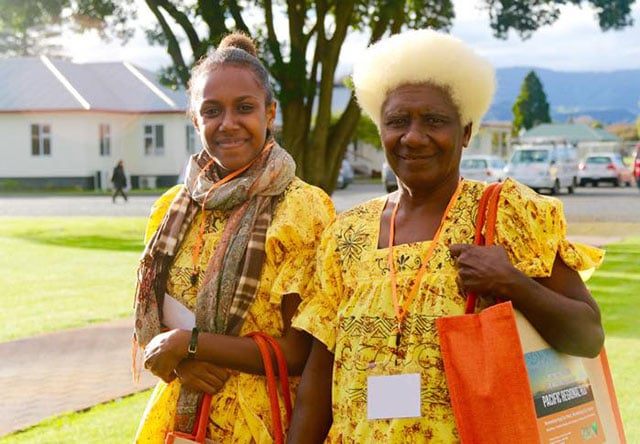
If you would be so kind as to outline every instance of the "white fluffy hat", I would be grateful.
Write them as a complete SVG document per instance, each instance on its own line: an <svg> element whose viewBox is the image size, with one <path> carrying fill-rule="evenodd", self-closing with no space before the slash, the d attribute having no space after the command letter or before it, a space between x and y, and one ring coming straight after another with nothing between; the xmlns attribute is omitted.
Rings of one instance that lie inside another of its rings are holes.
<svg viewBox="0 0 640 444"><path fill-rule="evenodd" d="M495 89L495 70L487 60L477 54L460 40L447 34L428 29L405 31L379 41L367 48L355 62L352 75L357 100L361 107L379 128L382 107L389 92L398 87L405 84L431 83L446 88L459 112L462 124L473 123L472 136L476 133L483 116L489 108Z"/></svg>

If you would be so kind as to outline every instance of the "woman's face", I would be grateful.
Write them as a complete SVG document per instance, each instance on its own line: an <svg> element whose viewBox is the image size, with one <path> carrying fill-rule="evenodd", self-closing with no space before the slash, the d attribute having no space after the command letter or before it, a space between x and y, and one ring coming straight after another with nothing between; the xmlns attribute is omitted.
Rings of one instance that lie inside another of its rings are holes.
<svg viewBox="0 0 640 444"><path fill-rule="evenodd" d="M456 183L459 179L459 165L463 147L467 146L471 133L471 124L462 126L457 108L453 103L448 93L442 88L429 84L413 84L400 86L388 94L382 109L380 128L381 138L387 160L391 168L397 175L403 187L413 191L422 190L429 190L447 183Z"/></svg>
<svg viewBox="0 0 640 444"><path fill-rule="evenodd" d="M276 104L265 105L266 93L249 69L233 66L222 66L212 71L202 79L202 95L194 94L193 101L193 123L200 136L204 148L215 160L222 170L223 175L243 167L253 160L261 151L265 143L267 130L274 123Z"/></svg>

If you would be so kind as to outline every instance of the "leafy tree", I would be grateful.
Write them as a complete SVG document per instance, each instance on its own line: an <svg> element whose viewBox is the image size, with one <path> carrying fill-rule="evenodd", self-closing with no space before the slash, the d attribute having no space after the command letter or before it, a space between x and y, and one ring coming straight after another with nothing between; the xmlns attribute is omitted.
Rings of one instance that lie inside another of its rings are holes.
<svg viewBox="0 0 640 444"><path fill-rule="evenodd" d="M359 120L355 131L353 135L353 142L361 141L382 150L382 146L378 129L374 122L366 115L361 115Z"/></svg>
<svg viewBox="0 0 640 444"><path fill-rule="evenodd" d="M25 0L21 2L15 1L8 1L0 7L0 53L9 56L33 56L45 53L58 56L62 47L51 43L52 39L60 35L60 18L63 8L62 1L54 0L47 2L32 0Z"/></svg>
<svg viewBox="0 0 640 444"><path fill-rule="evenodd" d="M636 126L632 123L616 123L606 127L606 131L618 136L624 141L633 141L638 139L638 134Z"/></svg>
<svg viewBox="0 0 640 444"><path fill-rule="evenodd" d="M388 34L399 33L402 29L428 27L447 30L451 25L454 14L452 0L414 0L408 1L362 0L144 0L157 22L155 28L147 31L148 40L166 47L173 63L162 72L164 80L179 87L186 85L191 65L219 42L223 35L233 30L241 30L252 36L258 43L260 55L269 68L276 84L276 92L283 119L281 134L283 144L292 154L298 165L298 174L308 181L331 191L335 185L340 162L358 124L360 112L355 100L351 99L336 121L332 121L332 96L336 70L342 46L347 35L356 32L364 34L371 44ZM591 5L595 10L602 30L618 29L632 24L630 9L635 0L482 0L483 8L490 16L490 25L497 37L507 38L511 29L525 39L541 26L550 25L559 17L559 6L567 3ZM126 2L111 0L51 0L85 14L91 27L97 30L102 19L109 20L121 29L126 28ZM112 26L107 24L101 28L107 31Z"/></svg>
<svg viewBox="0 0 640 444"><path fill-rule="evenodd" d="M539 124L551 122L549 111L549 105L542 84L534 71L530 71L525 78L521 86L520 92L512 108L514 118L512 127L515 134L518 134L522 128L527 130Z"/></svg>
<svg viewBox="0 0 640 444"><path fill-rule="evenodd" d="M128 25L129 20L137 15L130 5L113 0L0 0L0 53L4 57L49 55L63 58L62 45L54 43L54 39L61 37L64 22L74 31L80 33L90 29L96 30L104 39L115 37L125 41L132 35L133 31Z"/></svg>
<svg viewBox="0 0 640 444"><path fill-rule="evenodd" d="M283 144L292 154L298 165L298 175L332 192L344 153L358 124L360 112L353 97L336 121L332 122L331 98L340 51L346 36L352 32L365 33L371 44L385 35L399 32L404 28L429 27L448 30L455 15L451 0L419 0L390 2L386 0L303 0L272 1L198 0L195 8L186 6L184 1L146 0L147 5L158 20L158 28L147 36L161 39L174 63L164 74L166 78L185 85L190 63L201 56L228 31L239 29L253 36L260 44L261 56L268 66L277 85L277 94L283 118L282 136ZM492 28L497 37L505 39L512 28L524 39L539 27L553 23L559 17L559 6L568 2L592 4L596 10L602 30L617 29L631 24L630 7L634 0L619 0L615 2L572 0L484 0L484 8L489 14ZM180 36L186 36L193 58L186 62L180 47ZM251 16L264 18L264 25L252 26L249 21ZM289 26L282 30L275 25L278 18L286 18ZM207 32L203 37L196 31L206 26ZM174 24L168 23L167 16L172 18Z"/></svg>

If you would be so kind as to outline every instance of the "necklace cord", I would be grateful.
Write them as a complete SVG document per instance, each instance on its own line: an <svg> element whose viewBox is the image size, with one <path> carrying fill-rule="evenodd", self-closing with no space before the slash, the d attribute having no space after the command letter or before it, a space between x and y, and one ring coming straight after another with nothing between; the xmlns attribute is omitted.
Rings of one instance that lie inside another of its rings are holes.
<svg viewBox="0 0 640 444"><path fill-rule="evenodd" d="M396 339L396 344L399 345L400 336L403 328L403 324L412 301L417 293L423 276L427 269L427 265L432 256L438 241L444 223L450 210L460 193L462 181L459 181L455 191L451 197L443 214L441 220L434 236L429 246L415 280L404 303L401 306L398 298L397 281L393 252L393 248L395 237L395 223L399 205L399 198L396 202L391 217L390 224L388 254L388 266L390 270L392 297L397 324Z"/></svg>

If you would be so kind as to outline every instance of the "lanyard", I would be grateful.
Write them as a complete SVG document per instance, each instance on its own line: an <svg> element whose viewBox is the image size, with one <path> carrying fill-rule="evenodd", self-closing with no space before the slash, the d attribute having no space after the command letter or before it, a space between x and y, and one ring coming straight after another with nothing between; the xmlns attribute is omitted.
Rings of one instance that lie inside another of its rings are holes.
<svg viewBox="0 0 640 444"><path fill-rule="evenodd" d="M199 263L199 257L203 243L205 224L205 206L211 192L225 183L236 177L248 169L256 161L259 156L258 154L251 162L237 170L232 172L217 182L212 185L205 195L201 207L201 220L197 238L192 251L192 267L191 282L192 286L196 284L200 272ZM204 167L199 174L205 174L209 167L211 166L215 159L211 159ZM274 141L269 141L262 150L261 153L270 150L274 144Z"/></svg>
<svg viewBox="0 0 640 444"><path fill-rule="evenodd" d="M396 348L399 346L402 333L403 325L408 309L420 286L421 279L426 271L428 263L437 244L440 233L445 220L450 210L460 193L462 181L459 181L455 191L448 203L439 225L426 253L415 280L404 303L400 306L397 293L397 285L395 265L393 254L393 247L395 235L395 221L399 205L399 198L395 205L391 216L389 237L388 258L388 265L390 269L391 281L392 297L397 324L396 333Z"/></svg>

